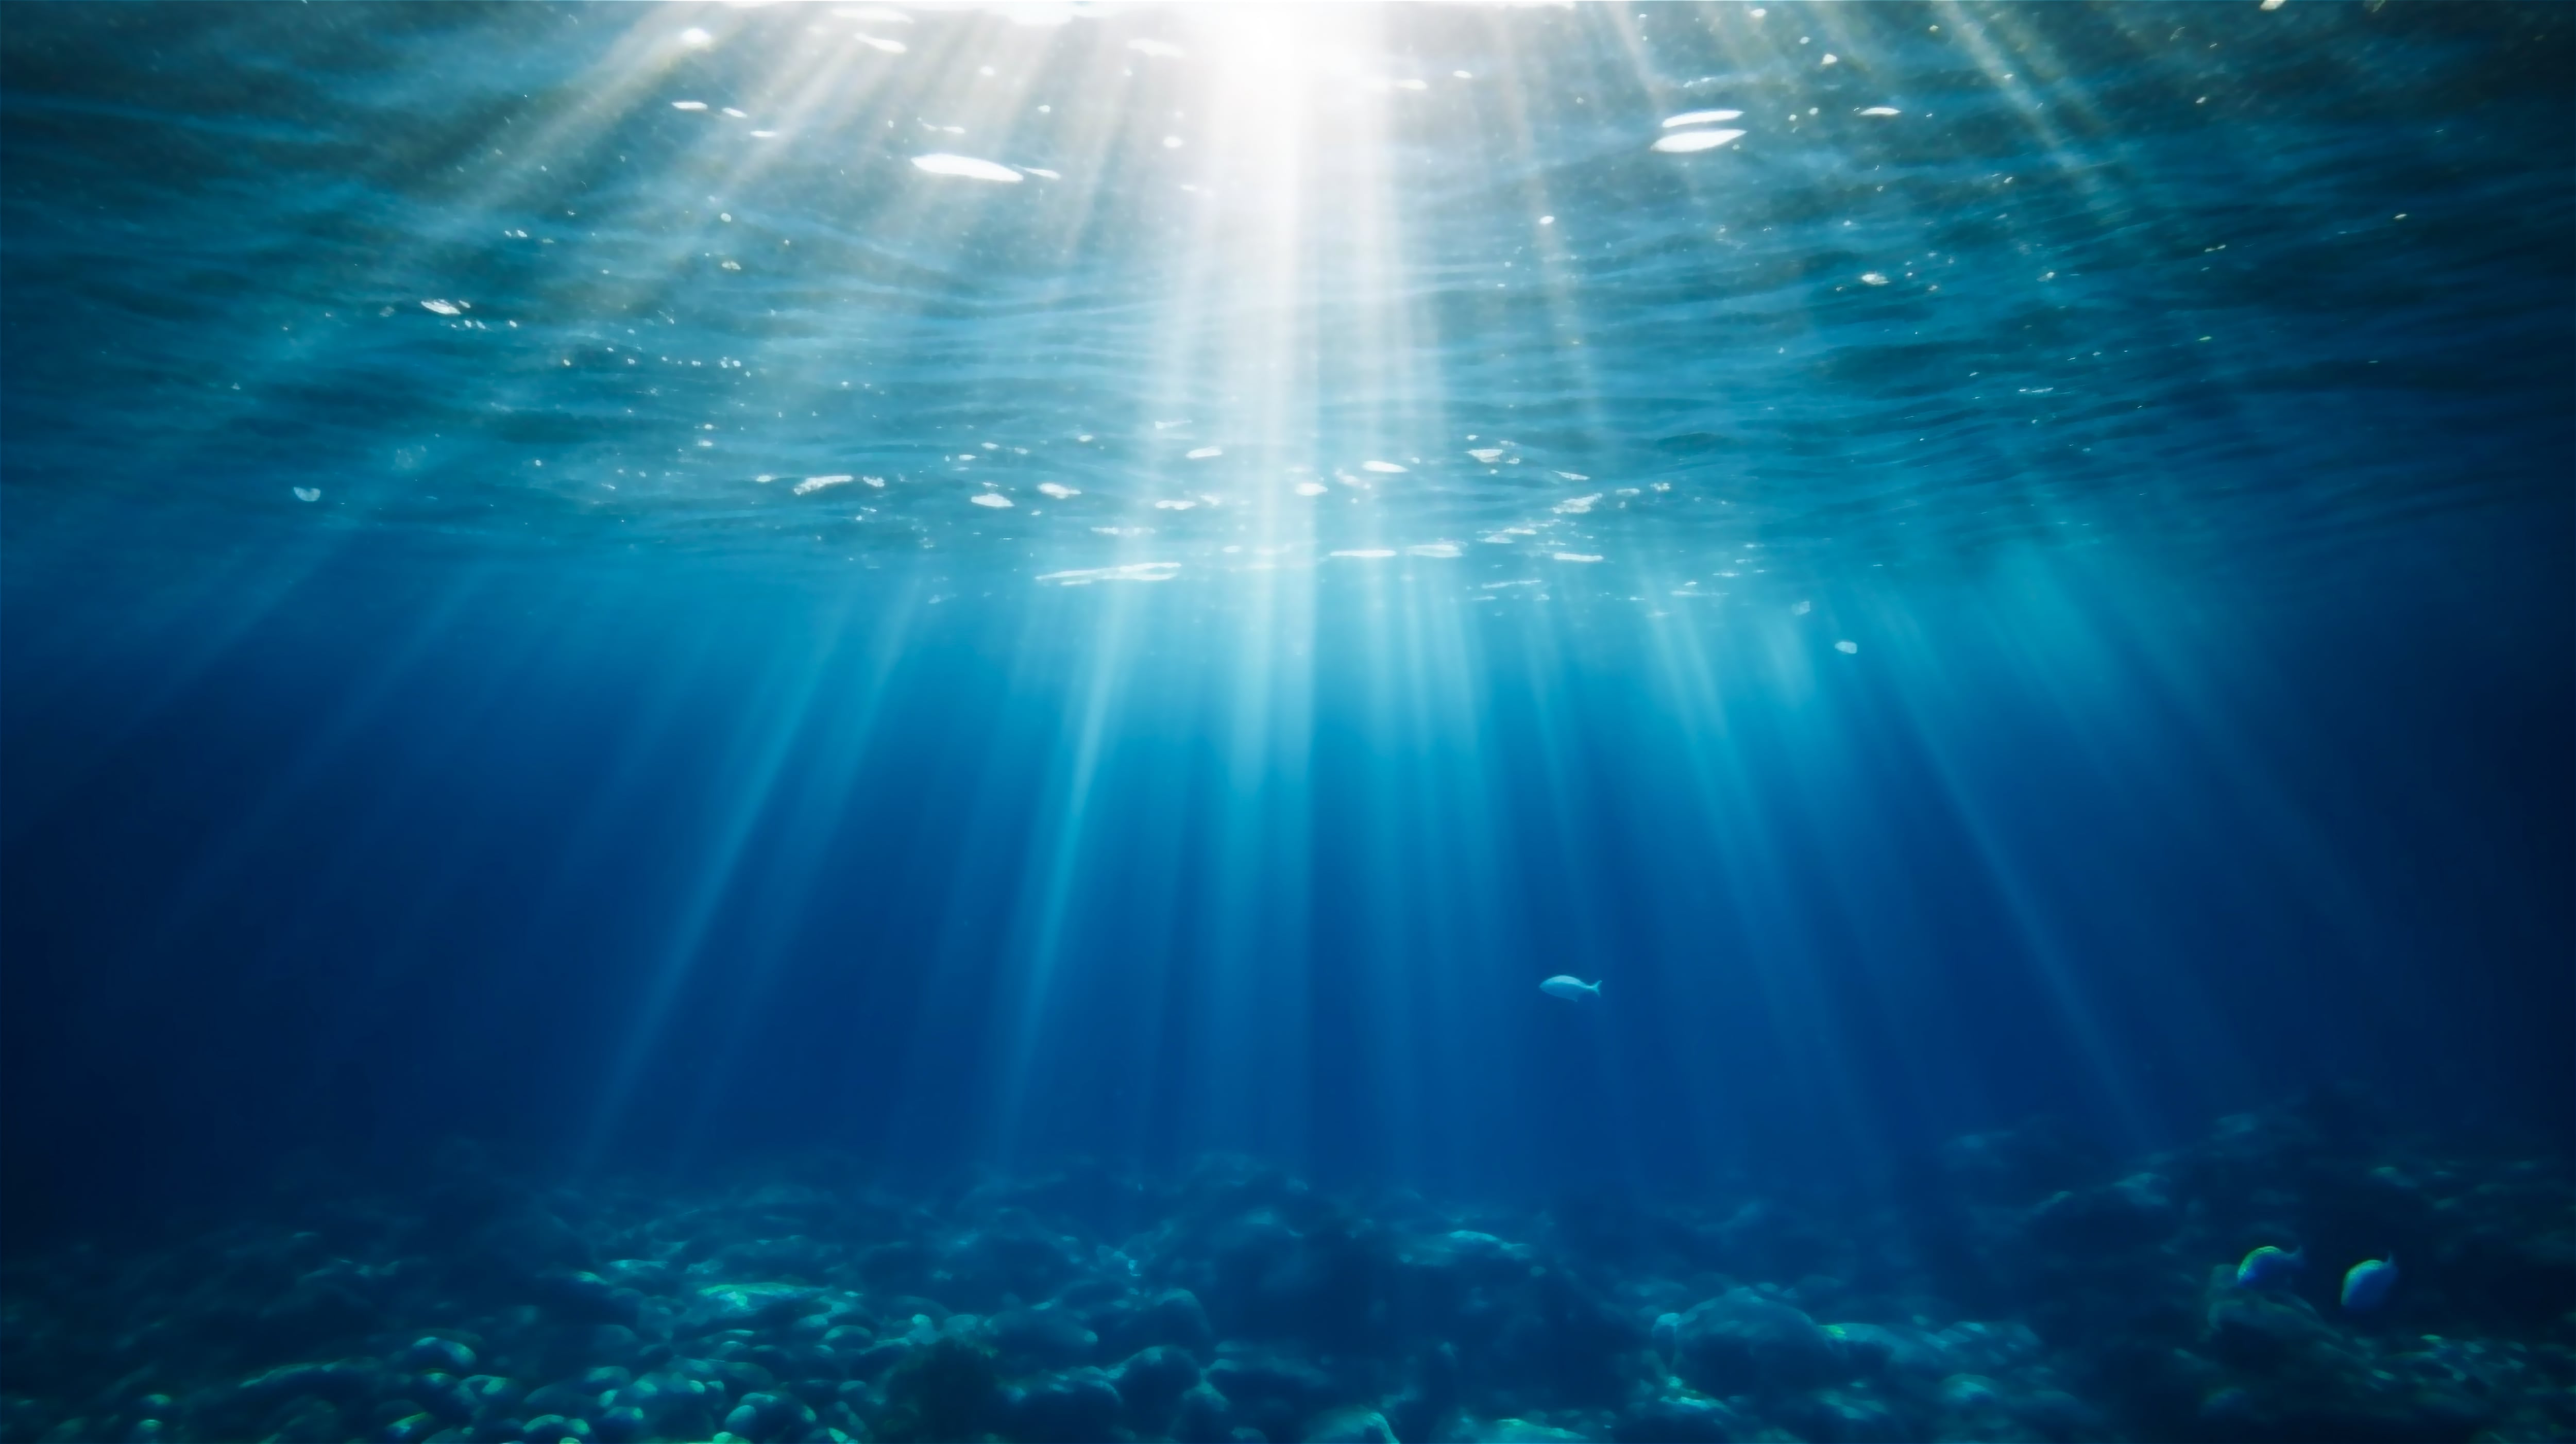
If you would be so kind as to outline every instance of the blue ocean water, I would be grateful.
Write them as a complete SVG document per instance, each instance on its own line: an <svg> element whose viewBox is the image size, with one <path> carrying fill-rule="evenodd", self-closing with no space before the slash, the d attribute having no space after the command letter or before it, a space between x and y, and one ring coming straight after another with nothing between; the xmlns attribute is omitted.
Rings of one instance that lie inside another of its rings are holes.
<svg viewBox="0 0 2576 1444"><path fill-rule="evenodd" d="M2576 56L2562 5L959 6L20 5L0 10L0 1431L16 1438L2555 1438L2576 1430L2575 850ZM2401 1279L2379 1307L2342 1308L2345 1268L2395 1251ZM2258 1244L2306 1249L2290 1287L2232 1282Z"/></svg>

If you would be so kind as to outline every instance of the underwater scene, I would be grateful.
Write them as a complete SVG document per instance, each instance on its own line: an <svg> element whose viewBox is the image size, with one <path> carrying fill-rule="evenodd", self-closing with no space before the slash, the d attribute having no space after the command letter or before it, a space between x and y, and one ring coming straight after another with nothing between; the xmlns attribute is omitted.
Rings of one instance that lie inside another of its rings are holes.
<svg viewBox="0 0 2576 1444"><path fill-rule="evenodd" d="M750 1441L2534 1441L2576 1439L2576 8L2475 0L1264 5L359 3L0 5L0 1441Z"/></svg>

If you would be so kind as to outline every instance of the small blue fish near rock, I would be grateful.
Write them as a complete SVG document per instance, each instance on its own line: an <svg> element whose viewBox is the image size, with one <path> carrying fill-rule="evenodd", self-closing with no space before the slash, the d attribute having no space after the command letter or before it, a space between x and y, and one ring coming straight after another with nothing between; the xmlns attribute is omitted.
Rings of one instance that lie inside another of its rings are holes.
<svg viewBox="0 0 2576 1444"><path fill-rule="evenodd" d="M2380 1305L2398 1280L2399 1272L2392 1255L2384 1260L2365 1260L2351 1267L2344 1276L2341 1297L2342 1307L2349 1312L2367 1311Z"/></svg>
<svg viewBox="0 0 2576 1444"><path fill-rule="evenodd" d="M2244 1257L2236 1271L2236 1282L2242 1288L2263 1288L2283 1285L2304 1268L2303 1250L2286 1251L2274 1246L2266 1245L2255 1248Z"/></svg>
<svg viewBox="0 0 2576 1444"><path fill-rule="evenodd" d="M1541 990L1550 996L1571 1001L1579 1001L1600 996L1600 983L1585 983L1569 975L1557 975L1545 979L1540 985Z"/></svg>

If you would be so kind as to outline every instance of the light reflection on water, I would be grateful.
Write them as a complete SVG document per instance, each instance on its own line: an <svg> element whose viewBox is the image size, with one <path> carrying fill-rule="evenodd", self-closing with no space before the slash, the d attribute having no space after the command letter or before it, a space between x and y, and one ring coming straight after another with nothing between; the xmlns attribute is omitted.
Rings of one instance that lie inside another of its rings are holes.
<svg viewBox="0 0 2576 1444"><path fill-rule="evenodd" d="M2451 462L2534 416L2509 358L2547 340L2506 265L2568 209L2543 160L2496 142L2560 99L2494 61L2499 35L2547 17L2498 7L2440 18L2343 7L1968 10L1942 6L848 12L807 9L456 11L364 26L265 11L203 13L167 30L150 87L112 46L13 74L12 244L22 276L58 283L22 324L107 339L10 395L14 412L48 420L12 480L320 525L412 526L863 566L926 551L1019 575L1210 575L1384 553L1454 561L1461 591L1556 560L1600 558L1615 590L1786 602L1770 591L1886 565L1934 571L2002 545L2268 548L2528 491L2532 477L2424 462L2428 435ZM117 408L51 406L70 387L156 416L144 439ZM2395 390L2439 425L2394 426L2378 398ZM1761 587L1723 564L1752 542L1769 548ZM223 71L268 77L246 97Z"/></svg>

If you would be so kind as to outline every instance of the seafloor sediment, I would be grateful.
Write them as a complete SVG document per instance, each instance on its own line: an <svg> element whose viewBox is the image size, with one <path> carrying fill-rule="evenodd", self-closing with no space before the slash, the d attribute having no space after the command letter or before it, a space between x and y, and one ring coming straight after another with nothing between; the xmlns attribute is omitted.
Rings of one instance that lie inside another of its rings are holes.
<svg viewBox="0 0 2576 1444"><path fill-rule="evenodd" d="M2576 1438L2576 1191L2563 1164L2391 1136L2331 1094L2228 1120L2191 1148L2118 1166L2047 1125L1961 1139L1867 1205L1744 1195L1694 1210L1571 1197L1535 1214L1444 1210L1416 1197L1331 1197L1273 1171L1219 1159L1164 1185L1083 1169L908 1198L826 1170L689 1198L635 1187L528 1190L472 1157L450 1157L435 1188L403 1198L307 1195L290 1215L150 1251L64 1246L8 1258L0 1275L0 1436L9 1440L752 1441L891 1440L2539 1440ZM2348 1316L2336 1301L2343 1268L2394 1249L2403 1276L2381 1308ZM2260 1244L2302 1245L2309 1266L2282 1288L2240 1288L2234 1263Z"/></svg>

